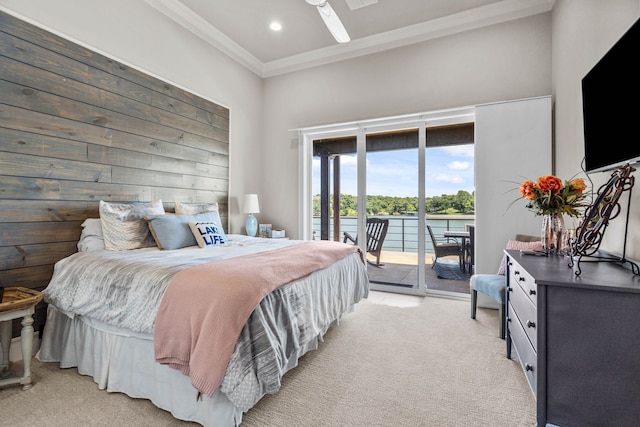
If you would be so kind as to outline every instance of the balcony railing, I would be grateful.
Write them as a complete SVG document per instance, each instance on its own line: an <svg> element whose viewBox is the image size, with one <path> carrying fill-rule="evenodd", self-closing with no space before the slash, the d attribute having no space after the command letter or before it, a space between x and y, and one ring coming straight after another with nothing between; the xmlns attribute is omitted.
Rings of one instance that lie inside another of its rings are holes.
<svg viewBox="0 0 640 427"><path fill-rule="evenodd" d="M412 252L417 253L418 249L418 220L417 216L377 216L377 217L389 220L389 226L386 237L383 244L383 250L387 251L406 252ZM430 225L436 236L442 236L445 231L465 231L465 224L473 224L475 219L474 215L427 215L425 223L425 234L426 238L425 243L427 253L433 252L433 246L426 230L426 224ZM354 237L357 232L357 217L340 217L340 241L342 241L344 232L348 232ZM319 239L320 233L320 217L313 217L313 234L315 239ZM329 236L333 236L333 222L330 220L330 225Z"/></svg>

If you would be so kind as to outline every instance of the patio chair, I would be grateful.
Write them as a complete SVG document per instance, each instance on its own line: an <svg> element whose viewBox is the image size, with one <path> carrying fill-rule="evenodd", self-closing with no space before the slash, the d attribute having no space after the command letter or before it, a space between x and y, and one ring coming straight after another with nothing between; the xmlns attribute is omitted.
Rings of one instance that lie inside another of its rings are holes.
<svg viewBox="0 0 640 427"><path fill-rule="evenodd" d="M437 238L434 234L432 229L430 225L427 225L427 227L432 243L434 254L434 259L431 268L434 268L435 264L440 257L453 256L457 256L459 259L459 263L461 270L462 268L463 259L462 246L457 242L451 241L447 238L445 242L442 238Z"/></svg>
<svg viewBox="0 0 640 427"><path fill-rule="evenodd" d="M389 223L389 219L371 218L367 218L366 224L367 240L367 252L377 258L375 263L368 260L366 261L378 267L385 265L380 262L382 247L388 229ZM357 245L357 235L355 238L347 232L344 232L344 237L343 241L345 244L349 240L355 245Z"/></svg>
<svg viewBox="0 0 640 427"><path fill-rule="evenodd" d="M466 266L466 270L472 273L474 272L475 260L475 226L470 224L466 224L465 227L469 234L469 238L464 241L463 250L463 261Z"/></svg>

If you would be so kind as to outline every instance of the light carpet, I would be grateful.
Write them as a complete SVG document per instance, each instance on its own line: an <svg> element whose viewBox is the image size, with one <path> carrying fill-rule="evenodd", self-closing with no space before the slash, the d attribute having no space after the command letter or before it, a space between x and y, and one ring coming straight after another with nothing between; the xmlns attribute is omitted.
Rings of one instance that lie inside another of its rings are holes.
<svg viewBox="0 0 640 427"><path fill-rule="evenodd" d="M278 393L266 396L244 416L242 427L331 426L535 426L535 401L518 362L505 358L505 341L498 338L497 311L479 308L476 321L469 318L469 301L427 297L420 306L403 308L375 304L365 301L326 334L320 348L305 355L297 368L287 374ZM173 419L168 412L158 409L148 401L99 390L91 378L79 375L75 369L59 369L55 363L43 363L33 359L34 387L24 391L17 385L0 389L0 424L18 427L39 425L54 426L168 426L196 425ZM20 362L13 369L21 369Z"/></svg>

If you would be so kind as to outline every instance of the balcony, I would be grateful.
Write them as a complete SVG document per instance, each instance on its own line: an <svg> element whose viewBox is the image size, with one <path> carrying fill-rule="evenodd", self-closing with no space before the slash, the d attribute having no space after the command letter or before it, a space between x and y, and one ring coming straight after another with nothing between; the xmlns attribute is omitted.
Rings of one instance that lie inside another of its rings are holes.
<svg viewBox="0 0 640 427"><path fill-rule="evenodd" d="M373 283L377 283L404 288L417 288L418 260L418 218L414 216L379 216L389 220L389 227L383 245L381 261L384 265L379 267L368 265L369 280ZM432 268L433 258L433 246L425 229L425 281L427 289L452 292L469 295L469 279L460 272L462 280L444 279L437 276L436 270ZM428 215L425 223L430 225L436 235L442 236L445 231L465 231L465 224L474 224L474 215ZM355 236L357 225L357 217L340 217L340 242L345 231ZM313 228L315 237L320 235L320 217L314 217ZM333 237L333 226L328 234ZM457 261L457 257L450 257L451 261Z"/></svg>

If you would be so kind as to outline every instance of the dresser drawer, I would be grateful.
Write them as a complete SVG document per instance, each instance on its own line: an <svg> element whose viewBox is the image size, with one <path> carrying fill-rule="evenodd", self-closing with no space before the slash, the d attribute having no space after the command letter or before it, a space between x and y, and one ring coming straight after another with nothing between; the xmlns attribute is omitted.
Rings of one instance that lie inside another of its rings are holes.
<svg viewBox="0 0 640 427"><path fill-rule="evenodd" d="M510 283L517 284L521 287L527 296L531 301L535 305L537 305L537 286L532 276L517 263L511 260L510 270Z"/></svg>
<svg viewBox="0 0 640 427"><path fill-rule="evenodd" d="M508 298L510 302L510 306L507 314L509 317L513 317L517 316L526 334L534 349L537 350L537 314L536 307L528 297L523 289L516 284L512 285L512 281L510 281L508 291L509 293Z"/></svg>
<svg viewBox="0 0 640 427"><path fill-rule="evenodd" d="M537 392L537 371L538 367L537 362L537 353L531 344L523 327L516 316L509 314L508 323L509 333L524 372L531 389L535 395ZM508 313L514 313L514 308L509 302Z"/></svg>

